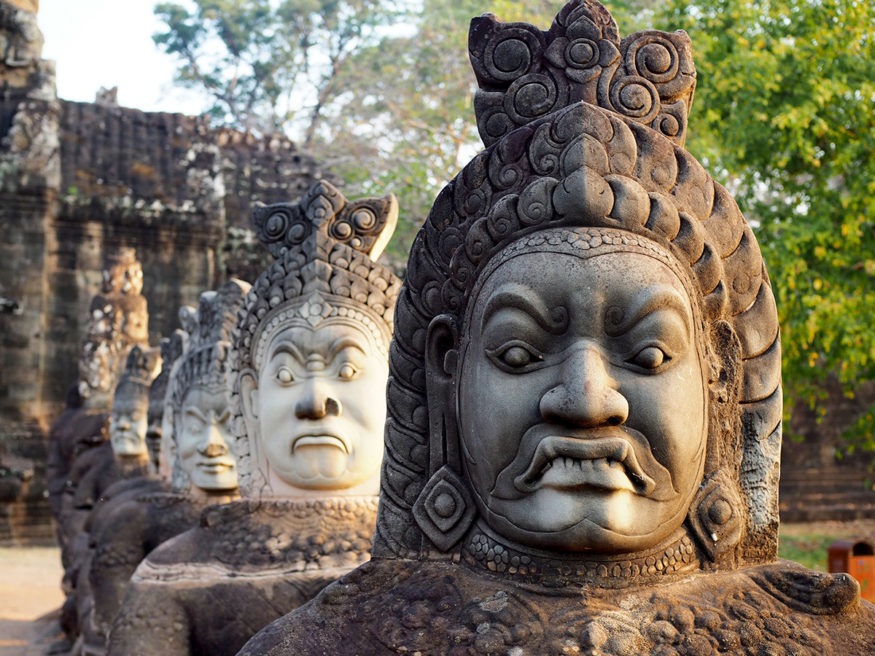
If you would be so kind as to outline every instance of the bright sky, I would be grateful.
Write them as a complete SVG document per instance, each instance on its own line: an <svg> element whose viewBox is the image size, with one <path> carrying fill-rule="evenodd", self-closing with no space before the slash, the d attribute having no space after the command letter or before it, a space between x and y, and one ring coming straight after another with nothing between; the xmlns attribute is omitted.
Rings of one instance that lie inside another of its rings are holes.
<svg viewBox="0 0 875 656"><path fill-rule="evenodd" d="M118 86L118 104L148 111L171 111L198 115L204 108L204 103L192 94L172 87L174 60L159 51L150 37L161 25L153 15L153 7L159 0L39 0L38 22L45 38L42 58L56 61L58 96L67 100L93 102L98 88Z"/></svg>

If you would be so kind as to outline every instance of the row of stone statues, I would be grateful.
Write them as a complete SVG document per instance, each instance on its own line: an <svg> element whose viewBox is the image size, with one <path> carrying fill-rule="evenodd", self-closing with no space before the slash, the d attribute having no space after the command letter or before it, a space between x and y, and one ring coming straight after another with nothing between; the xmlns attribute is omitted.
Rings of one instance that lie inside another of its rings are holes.
<svg viewBox="0 0 875 656"><path fill-rule="evenodd" d="M469 51L479 86L474 105L485 148L443 189L411 250L404 283L376 260L392 233L398 212L393 197L349 201L323 181L296 203L256 207L254 229L276 260L252 285L231 280L179 314L182 327L157 353L145 343L145 323L134 318L141 277L125 253L127 290L109 273L101 301L91 308L95 335L111 326L118 343L89 347L96 362L127 361L112 403L108 447L103 447L98 390L113 389L106 367L84 368L70 408L55 427L58 478L52 484L71 601L64 616L82 654L181 654L870 654L875 643L875 610L848 575L821 575L777 559L781 400L780 341L775 301L755 237L728 192L683 148L696 77L686 33L641 32L621 39L612 17L596 0L570 0L548 31L487 16L472 20Z"/></svg>
<svg viewBox="0 0 875 656"><path fill-rule="evenodd" d="M401 281L376 261L398 221L395 197L348 202L334 186L321 181L298 202L257 208L255 230L277 260L253 285L235 279L201 295L199 307L179 310L180 328L157 349L145 343L147 316L140 285L127 282L143 278L133 251L124 248L109 259L102 293L94 301L75 395L85 403L72 403L51 431L57 479L53 485L68 596L63 627L76 640L73 653L234 653L261 627L315 595L325 585L367 559L376 518L393 307Z"/></svg>

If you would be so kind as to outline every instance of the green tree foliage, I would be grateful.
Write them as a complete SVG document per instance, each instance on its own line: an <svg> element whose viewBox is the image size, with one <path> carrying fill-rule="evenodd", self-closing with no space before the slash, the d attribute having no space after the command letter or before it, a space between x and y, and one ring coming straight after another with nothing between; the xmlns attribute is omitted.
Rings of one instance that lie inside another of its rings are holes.
<svg viewBox="0 0 875 656"><path fill-rule="evenodd" d="M344 90L332 121L334 149L340 143L350 158L332 158L348 183L367 191L390 189L399 196L403 220L390 247L397 261L403 262L416 231L422 223L438 191L482 146L477 131L473 105L476 82L467 57L468 28L472 17L491 12L504 22L523 21L547 30L562 4L554 0L539 0L522 3L505 0L422 0L417 14L411 15L409 34L388 36L371 48L363 49L337 83ZM652 7L663 0L626 0L611 6L622 30L633 31L653 13ZM365 136L356 149L348 145L350 134ZM333 148L330 140L322 146L326 152Z"/></svg>
<svg viewBox="0 0 875 656"><path fill-rule="evenodd" d="M777 298L782 328L786 406L802 400L814 406L822 395L824 378L835 375L850 396L861 381L875 380L875 155L875 14L867 0L668 0L662 29L686 28L693 40L698 76L688 149L707 160L712 171L732 172L728 182L749 220L754 224L770 273ZM872 410L856 425L855 435L867 448L875 448L875 429Z"/></svg>
<svg viewBox="0 0 875 656"><path fill-rule="evenodd" d="M335 82L355 52L379 39L379 27L390 24L403 14L397 2L385 0L189 0L183 4L171 2L157 4L154 12L167 28L153 37L156 44L180 62L175 79L183 86L207 92L214 99L208 113L221 122L259 133L285 132L295 136L308 148L320 126L325 106L337 92Z"/></svg>
<svg viewBox="0 0 875 656"><path fill-rule="evenodd" d="M346 181L347 194L381 194L390 189L400 198L401 222L389 250L395 262L402 264L414 236L439 189L480 147L473 110L474 77L467 60L467 37L470 18L490 11L504 21L525 21L547 29L562 3L552 0L538 0L526 3L498 0L338 0L189 0L187 5L166 2L155 8L167 29L154 37L157 44L179 60L178 83L208 92L214 101L208 113L220 122L259 133L282 131L315 154ZM644 27L659 0L626 0L611 7L625 32Z"/></svg>
<svg viewBox="0 0 875 656"><path fill-rule="evenodd" d="M473 96L476 85L467 57L467 35L471 18L488 11L506 20L524 20L548 26L556 10L553 2L514 3L509 0L456 0L423 0L417 13L411 16L406 34L386 36L381 42L358 53L355 63L342 75L338 85L344 92L337 100L336 116L331 119L333 133L322 147L326 152L340 145L354 157L331 159L348 184L367 192L390 188L399 198L402 219L390 249L397 263L404 262L415 232L424 220L437 192L480 147L473 110ZM348 147L349 135L359 135L359 148Z"/></svg>

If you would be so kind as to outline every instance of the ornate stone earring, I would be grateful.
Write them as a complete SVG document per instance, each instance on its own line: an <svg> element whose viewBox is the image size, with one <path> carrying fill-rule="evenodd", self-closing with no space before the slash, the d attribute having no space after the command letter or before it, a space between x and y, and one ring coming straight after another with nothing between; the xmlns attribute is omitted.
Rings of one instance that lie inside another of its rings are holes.
<svg viewBox="0 0 875 656"><path fill-rule="evenodd" d="M688 519L692 531L709 558L715 562L728 556L740 542L743 522L740 510L743 506L741 500L731 484L725 472L721 470L703 484L692 502Z"/></svg>
<svg viewBox="0 0 875 656"><path fill-rule="evenodd" d="M429 480L417 499L413 507L413 514L420 528L431 541L442 551L447 551L461 539L474 520L475 512L473 501L467 487L450 466L444 464Z"/></svg>

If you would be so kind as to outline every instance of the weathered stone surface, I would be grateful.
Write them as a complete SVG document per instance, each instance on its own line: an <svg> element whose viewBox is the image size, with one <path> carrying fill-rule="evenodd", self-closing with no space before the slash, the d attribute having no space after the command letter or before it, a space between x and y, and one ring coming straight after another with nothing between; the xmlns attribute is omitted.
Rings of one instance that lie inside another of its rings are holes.
<svg viewBox="0 0 875 656"><path fill-rule="evenodd" d="M300 202L258 206L254 213L255 231L276 261L256 279L239 312L230 357L233 388L231 407L241 494L245 500L205 511L200 525L154 550L139 566L109 636L108 653L234 654L256 630L308 600L330 581L366 560L375 522L385 413L384 396L394 303L401 281L374 260L385 246L398 218L395 197L349 201L326 180L309 189ZM184 466L188 396L171 381L166 412L174 418L175 447L177 467ZM187 369L184 354L173 373L185 382L199 370L197 358ZM176 483L198 485L207 482L190 469L173 476Z"/></svg>
<svg viewBox="0 0 875 656"><path fill-rule="evenodd" d="M489 17L472 22L471 55L482 91L492 93L497 81L477 67L491 57L508 86L504 99L475 104L486 147L442 190L413 247L396 311L396 330L390 354L386 446L373 560L323 590L315 600L255 635L240 654L525 654L774 654L867 653L875 642L875 606L860 599L859 587L848 575L822 575L776 559L782 402L778 313L755 237L732 198L681 145L683 134L619 108L613 94L618 51L638 46L648 68L662 67L668 43L677 47L681 110L686 111L695 77L685 35L644 32L619 41L613 19L596 0L571 0L547 35L528 26L502 26ZM562 93L551 105L537 93L528 65L545 67ZM572 59L597 42L600 57L589 78L577 80ZM496 108L524 117L516 130L491 130ZM552 69L563 56L567 81Z"/></svg>
<svg viewBox="0 0 875 656"><path fill-rule="evenodd" d="M179 354L168 341L162 353L170 358L163 362L168 378L161 401L166 407L155 420L162 424L164 478L170 480L170 491L150 492L114 503L112 508L103 508L99 516L91 515L87 528L90 553L82 557L76 591L78 626L87 653L102 653L110 627L121 605L132 574L147 555L165 541L196 526L200 513L209 506L228 502L237 497L237 466L230 451L230 423L227 355L237 312L249 287L248 283L232 280L216 290L202 293L197 312L180 312L184 329L179 335ZM154 381L149 390L151 413Z"/></svg>
<svg viewBox="0 0 875 656"><path fill-rule="evenodd" d="M847 575L814 574L795 565L762 565L741 570L680 578L658 585L634 585L622 593L595 585L570 584L564 577L535 583L500 575L463 563L375 560L346 575L294 614L295 623L276 621L239 652L243 656L276 656L282 654L357 654L375 656L394 654L596 654L607 656L637 654L707 656L713 654L757 655L765 653L812 656L827 653L865 655L871 651L871 631L858 631L873 615L860 605L858 584Z"/></svg>
<svg viewBox="0 0 875 656"><path fill-rule="evenodd" d="M376 515L376 498L345 498L326 500L245 500L212 509L204 514L199 527L179 535L152 552L137 569L126 598L110 634L108 653L122 655L141 653L234 655L252 634L287 611L308 601L324 586L367 559Z"/></svg>
<svg viewBox="0 0 875 656"><path fill-rule="evenodd" d="M42 36L38 30L35 2L0 0L0 218L7 235L0 245L0 437L0 457L4 466L22 466L35 473L8 515L15 518L12 539L20 541L47 534L45 499L46 434L63 409L68 386L76 380L76 361L88 320L88 301L99 291L104 256L116 247L136 245L144 273L143 285L152 303L151 343L172 331L177 307L196 302L199 294L232 275L251 280L267 265L247 222L254 199L273 203L296 197L318 179L332 177L310 154L299 151L291 141L276 137L262 139L228 130L211 128L205 119L167 113L151 113L111 105L67 102L56 98L54 62L41 59Z"/></svg>

